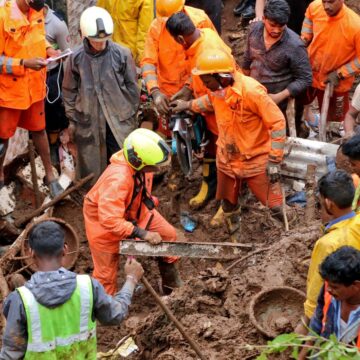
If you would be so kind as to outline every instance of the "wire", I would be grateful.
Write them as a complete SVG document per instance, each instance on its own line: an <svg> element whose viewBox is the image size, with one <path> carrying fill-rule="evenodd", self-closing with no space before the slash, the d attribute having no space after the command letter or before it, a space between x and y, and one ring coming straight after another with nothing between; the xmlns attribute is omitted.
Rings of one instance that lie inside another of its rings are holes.
<svg viewBox="0 0 360 360"><path fill-rule="evenodd" d="M60 99L61 95L60 77L63 65L63 61L64 60L60 59L60 65L57 67L59 68L57 78L57 86L58 94L55 98L54 100L50 100L48 96L49 94L49 88L46 82L45 81L46 89L46 99L49 104L53 104Z"/></svg>

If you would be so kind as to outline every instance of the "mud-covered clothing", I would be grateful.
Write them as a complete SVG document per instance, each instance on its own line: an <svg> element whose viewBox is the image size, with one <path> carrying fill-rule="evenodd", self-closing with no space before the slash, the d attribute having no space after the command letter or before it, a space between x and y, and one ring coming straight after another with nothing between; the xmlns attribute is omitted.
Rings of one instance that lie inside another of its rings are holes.
<svg viewBox="0 0 360 360"><path fill-rule="evenodd" d="M341 79L335 90L340 93L348 92L351 88L356 75L360 73L360 17L352 10L344 4L339 12L336 16L329 17L325 11L322 0L315 0L309 6L306 12L301 35L304 40L310 43L308 50L313 73L313 87L317 89L324 90L326 81L330 72L336 71Z"/></svg>
<svg viewBox="0 0 360 360"><path fill-rule="evenodd" d="M346 344L356 343L357 347L360 348L360 339L359 335L360 325L360 306L356 309L350 312L348 321L347 323L341 319L341 301L337 300L326 291L326 284L322 286L317 302L317 306L314 314L310 322L309 328L317 334L325 338L329 338L333 333L338 340Z"/></svg>
<svg viewBox="0 0 360 360"><path fill-rule="evenodd" d="M63 86L63 94L67 118L76 124L75 141L78 148L77 169L77 177L83 177L92 172L95 174L94 182L106 168L107 164L106 124L121 148L127 135L137 127L136 116L139 104L139 93L135 65L129 49L109 41L105 50L97 54L92 53L86 38L81 46L76 48L66 65Z"/></svg>
<svg viewBox="0 0 360 360"><path fill-rule="evenodd" d="M359 250L360 250L360 215L357 215L353 212L350 213L340 218L334 220L327 225L324 230L324 235L316 242L311 255L311 259L307 279L307 297L304 306L305 314L309 319L313 316L316 306L318 297L321 287L324 283L319 272L319 267L325 258L342 246L351 246Z"/></svg>
<svg viewBox="0 0 360 360"><path fill-rule="evenodd" d="M263 22L256 22L251 25L247 41L247 44L242 65L243 70L250 70L250 76L260 82L271 94L275 94L287 89L292 97L295 97L306 90L312 83L312 72L306 48L303 42L298 35L288 28L285 28L284 32L280 40L278 41L267 50L265 46L264 37L264 26ZM283 103L286 110L287 98ZM278 107L282 108L280 103Z"/></svg>
<svg viewBox="0 0 360 360"><path fill-rule="evenodd" d="M2 310L7 321L3 338L2 347L0 355L0 360L10 360L23 359L27 348L27 341L28 337L26 316L24 306L19 293L15 289L6 299ZM76 274L63 268L58 269L60 270L48 272L36 272L25 285L33 294L37 302L48 308L54 308L60 306L69 300L76 288ZM96 279L91 279L93 294L93 320L97 320L104 325L119 325L127 315L133 292L133 285L128 282L126 282L121 290L113 297L106 294L102 285Z"/></svg>

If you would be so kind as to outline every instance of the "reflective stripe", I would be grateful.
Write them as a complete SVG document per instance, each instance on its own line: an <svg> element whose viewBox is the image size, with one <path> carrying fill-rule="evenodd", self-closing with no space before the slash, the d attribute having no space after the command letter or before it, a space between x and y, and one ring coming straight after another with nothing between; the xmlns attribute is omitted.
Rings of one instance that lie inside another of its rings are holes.
<svg viewBox="0 0 360 360"><path fill-rule="evenodd" d="M13 73L12 66L13 62L13 58L8 58L6 62L6 72L7 74L11 74Z"/></svg>
<svg viewBox="0 0 360 360"><path fill-rule="evenodd" d="M206 95L205 102L206 100L206 104L208 107L212 107L212 102L210 100L208 95Z"/></svg>
<svg viewBox="0 0 360 360"><path fill-rule="evenodd" d="M313 21L308 18L305 17L303 23L307 25L312 26L313 25Z"/></svg>
<svg viewBox="0 0 360 360"><path fill-rule="evenodd" d="M149 71L156 71L156 67L154 65L150 64L144 64L141 68L142 72Z"/></svg>
<svg viewBox="0 0 360 360"><path fill-rule="evenodd" d="M355 58L354 63L357 68L360 69L360 62L359 58Z"/></svg>
<svg viewBox="0 0 360 360"><path fill-rule="evenodd" d="M196 104L197 104L200 110L201 111L203 112L207 110L206 106L203 101L202 98L200 98L196 100Z"/></svg>
<svg viewBox="0 0 360 360"><path fill-rule="evenodd" d="M355 74L354 73L354 71L351 65L352 64L346 64L345 67L349 75Z"/></svg>
<svg viewBox="0 0 360 360"><path fill-rule="evenodd" d="M31 291L24 286L23 286L18 289L21 293L25 300L25 305L28 309L31 320L30 324L32 341L31 341L34 345L42 343L41 326L38 304L34 296Z"/></svg>
<svg viewBox="0 0 360 360"><path fill-rule="evenodd" d="M77 275L77 283L79 288L81 305L80 320L80 333L84 332L84 331L88 330L88 325L90 314L91 309L90 298L90 293L91 289L90 284L90 279L88 275Z"/></svg>
<svg viewBox="0 0 360 360"><path fill-rule="evenodd" d="M271 136L273 138L282 137L286 135L286 130L284 129L276 131L272 131Z"/></svg>
<svg viewBox="0 0 360 360"><path fill-rule="evenodd" d="M3 55L1 56L0 57L0 75L2 73L2 69L4 62L5 56Z"/></svg>
<svg viewBox="0 0 360 360"><path fill-rule="evenodd" d="M272 142L271 144L271 148L274 149L284 149L285 145L285 143L283 142Z"/></svg>
<svg viewBox="0 0 360 360"><path fill-rule="evenodd" d="M311 34L313 33L313 30L305 27L303 27L301 31L302 33L306 33Z"/></svg>
<svg viewBox="0 0 360 360"><path fill-rule="evenodd" d="M77 342L85 341L95 337L96 333L96 329L91 329L93 330L88 330L84 331L79 334L75 334L70 336L66 338L60 338L58 337L53 341L38 343L28 343L27 347L27 351L35 352L36 353L45 352L53 350L58 346L69 346Z"/></svg>
<svg viewBox="0 0 360 360"><path fill-rule="evenodd" d="M158 79L157 75L150 74L148 75L144 78L145 83L147 83L152 80L155 81L159 80Z"/></svg>

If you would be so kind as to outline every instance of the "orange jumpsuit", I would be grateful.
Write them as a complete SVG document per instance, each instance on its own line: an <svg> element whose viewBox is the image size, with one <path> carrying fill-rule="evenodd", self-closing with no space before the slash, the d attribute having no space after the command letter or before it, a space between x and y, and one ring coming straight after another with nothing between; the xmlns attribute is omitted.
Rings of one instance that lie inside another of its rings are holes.
<svg viewBox="0 0 360 360"><path fill-rule="evenodd" d="M360 17L353 11L344 4L338 14L334 17L330 17L326 14L321 0L315 0L309 6L306 12L301 35L303 39L310 43L308 51L313 73L313 91L309 93L309 97L307 102L311 102L317 96L321 109L323 94L325 87L325 82L330 72L335 71L339 74L342 79L339 84L334 90L334 94L331 100L329 112L329 119L342 122L349 107L348 93L352 86L356 74L360 74Z"/></svg>
<svg viewBox="0 0 360 360"><path fill-rule="evenodd" d="M23 59L28 59L36 57L46 58L46 47L44 14L30 9L28 18L21 12L17 5L16 0L9 0L11 1L0 2L0 138L6 139L11 137L15 131L17 126L34 131L39 131L45 129L45 122L43 106L43 100L45 96L46 67L39 71L35 71L24 67L23 63ZM20 111L29 109L28 113Z"/></svg>
<svg viewBox="0 0 360 360"><path fill-rule="evenodd" d="M269 161L281 163L283 157L286 134L286 124L284 116L280 110L267 94L266 89L255 80L236 71L234 85L221 91L211 92L201 98L192 101L192 110L197 113L204 108L209 111L214 110L219 131L217 157L218 178L217 199L226 199L232 203L237 204L238 191L242 181L245 180L252 191L263 204L271 207L280 206L282 201L281 191L278 184L270 185L266 173L266 166ZM228 186L232 182L232 186Z"/></svg>
<svg viewBox="0 0 360 360"><path fill-rule="evenodd" d="M113 295L117 290L117 275L119 263L119 241L131 237L135 228L134 221L142 230L146 227L152 214L154 215L148 230L159 233L164 241L176 241L176 231L156 210L149 210L142 201L142 186L133 200L135 184L134 176L136 172L125 160L122 150L111 156L110 164L86 196L83 209L86 233L89 243L94 265L94 271L93 276L101 282L107 292ZM153 175L146 172L144 182L148 194L151 193ZM174 262L177 258L165 258L167 262Z"/></svg>

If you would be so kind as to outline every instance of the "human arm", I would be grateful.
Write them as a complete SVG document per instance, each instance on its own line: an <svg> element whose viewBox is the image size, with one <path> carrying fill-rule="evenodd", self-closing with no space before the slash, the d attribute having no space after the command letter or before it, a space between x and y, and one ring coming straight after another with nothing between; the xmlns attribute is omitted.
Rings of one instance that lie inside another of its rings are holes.
<svg viewBox="0 0 360 360"><path fill-rule="evenodd" d="M3 306L3 313L7 321L5 327L0 355L0 360L12 360L23 359L27 348L27 326L25 310L20 296L18 292L14 290L6 299Z"/></svg>
<svg viewBox="0 0 360 360"><path fill-rule="evenodd" d="M301 34L301 38L303 41L306 47L309 46L313 38L313 21L311 11L311 4L310 4L306 11L302 27Z"/></svg>
<svg viewBox="0 0 360 360"><path fill-rule="evenodd" d="M69 48L70 47L69 38L70 40L68 28L65 22L65 21L58 19L61 20L57 22L56 31L55 37L56 36L55 40L60 50L63 51Z"/></svg>
<svg viewBox="0 0 360 360"><path fill-rule="evenodd" d="M197 113L209 112L213 112L214 110L212 104L208 95L204 95L200 97L193 100L188 101L182 100L176 100L174 101L170 104L173 112L177 113L185 111L191 111Z"/></svg>
<svg viewBox="0 0 360 360"><path fill-rule="evenodd" d="M355 108L351 105L345 117L344 122L345 137L349 137L354 135L355 134L354 129L356 124L356 120L360 112L360 111Z"/></svg>
<svg viewBox="0 0 360 360"><path fill-rule="evenodd" d="M73 123L73 126L75 126L76 119L75 114L75 109L76 99L78 95L79 89L80 76L76 69L74 61L74 56L70 54L70 57L66 63L65 61L64 77L62 85L62 89L63 99L64 104L67 118Z"/></svg>
<svg viewBox="0 0 360 360"><path fill-rule="evenodd" d="M256 0L255 11L255 19L252 21L261 21L263 17L264 14L265 0Z"/></svg>
<svg viewBox="0 0 360 360"><path fill-rule="evenodd" d="M139 106L140 98L140 91L137 80L136 68L135 63L131 54L130 50L126 48L122 48L125 50L125 55L126 59L124 73L124 82L127 89L130 95L131 99L131 103L133 104L134 108Z"/></svg>
<svg viewBox="0 0 360 360"><path fill-rule="evenodd" d="M144 0L139 11L138 26L137 34L136 38L137 58L135 59L136 63L139 63L143 56L144 51L145 39L147 35L148 30L150 26L154 16L154 0Z"/></svg>
<svg viewBox="0 0 360 360"><path fill-rule="evenodd" d="M128 314L128 310L136 285L143 275L144 271L140 263L139 263L134 259L128 259L125 265L125 270L126 280L121 290L113 297L107 294L106 293L103 287L97 280L92 278L93 295L94 303L94 310L93 315L102 325L117 325L121 323Z"/></svg>

